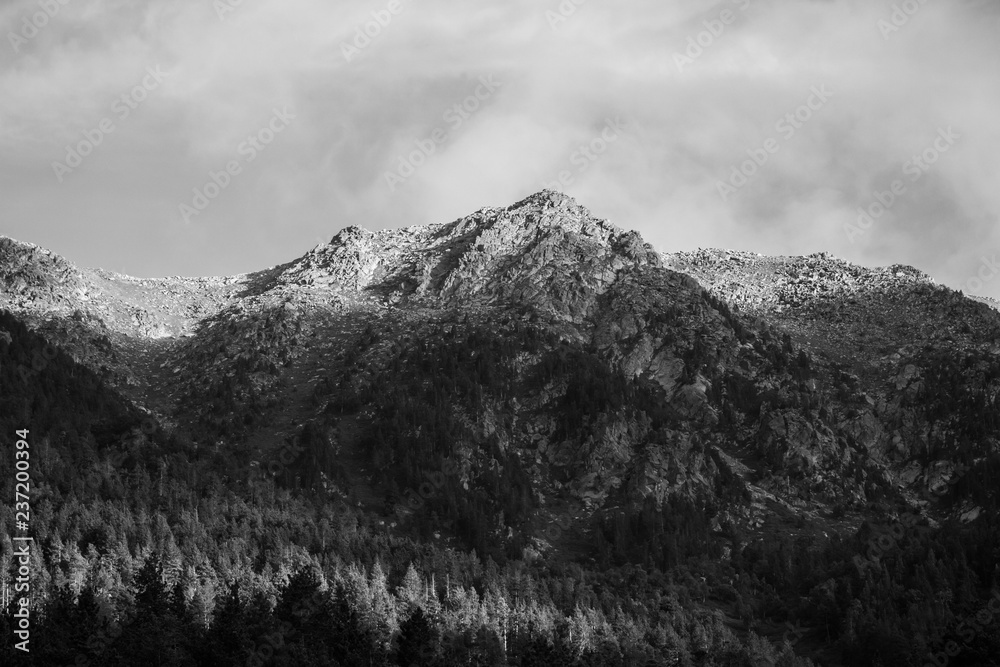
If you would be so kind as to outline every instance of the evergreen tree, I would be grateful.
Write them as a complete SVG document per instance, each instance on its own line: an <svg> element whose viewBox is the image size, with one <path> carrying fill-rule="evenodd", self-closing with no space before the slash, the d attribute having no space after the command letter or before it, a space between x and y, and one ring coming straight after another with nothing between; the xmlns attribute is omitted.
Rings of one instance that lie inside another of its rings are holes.
<svg viewBox="0 0 1000 667"><path fill-rule="evenodd" d="M437 630L426 616L422 607L417 607L401 626L399 640L395 655L396 664L401 667L424 666L431 667L436 664L439 651L439 639Z"/></svg>

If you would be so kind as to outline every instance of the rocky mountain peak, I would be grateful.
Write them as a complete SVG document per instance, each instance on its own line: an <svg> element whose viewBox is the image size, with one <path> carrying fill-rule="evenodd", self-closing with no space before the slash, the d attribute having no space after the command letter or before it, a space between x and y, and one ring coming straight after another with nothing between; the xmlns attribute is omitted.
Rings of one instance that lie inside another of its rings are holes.
<svg viewBox="0 0 1000 667"><path fill-rule="evenodd" d="M372 238L374 233L358 225L350 225L343 228L335 234L328 245L340 246L341 245L347 245Z"/></svg>
<svg viewBox="0 0 1000 667"><path fill-rule="evenodd" d="M318 247L283 270L277 283L350 292L356 297L399 303L401 299L414 297L450 300L483 299L487 302L521 297L545 284L541 279L572 274L584 265L606 264L598 272L600 284L613 283L614 273L627 265L644 264L659 265L660 259L636 232L626 232L604 220L598 219L572 198L546 189L507 207L485 207L454 222L389 230L372 231L353 226L340 230L328 245Z"/></svg>
<svg viewBox="0 0 1000 667"><path fill-rule="evenodd" d="M71 263L62 257L36 245L15 240L8 237L0 237L0 283L11 301L53 307L60 301L62 296L68 293L86 294L87 290L81 272Z"/></svg>
<svg viewBox="0 0 1000 667"><path fill-rule="evenodd" d="M450 223L381 230L348 226L298 259L254 273L226 278L139 279L76 266L36 246L0 238L0 335L9 428L45 428L45 492L75 494L82 474L119 506L140 508L136 527L176 515L179 548L189 549L190 517L231 516L184 556L192 568L233 536L233 520L257 536L297 533L305 543L360 553L364 534L385 544L402 537L533 567L597 565L574 580L603 582L600 591L635 585L637 600L653 599L652 617L675 616L677 582L692 581L716 620L781 635L787 607L817 627L799 646L842 626L844 644L871 649L852 591L867 591L869 608L915 609L940 587L934 614L959 619L984 607L969 582L994 571L1000 436L1000 314L904 265L868 269L821 252L804 257L769 257L731 249L659 255L634 232L621 231L563 194L544 190L507 207L486 207ZM286 527L312 515L324 522L307 530L260 529L263 519L219 509L243 492L258 514ZM96 517L64 529L66 549L104 519ZM925 619L908 614L900 638L926 630ZM680 572L679 578L633 576L647 566ZM95 539L125 552L96 531L85 551L96 569ZM92 420L87 441L77 437L81 415ZM53 582L64 576L53 544ZM952 558L958 539L972 547ZM598 659L589 664L646 664ZM797 664L768 658L752 664ZM267 562L272 574L289 565ZM66 356L44 355L49 344Z"/></svg>

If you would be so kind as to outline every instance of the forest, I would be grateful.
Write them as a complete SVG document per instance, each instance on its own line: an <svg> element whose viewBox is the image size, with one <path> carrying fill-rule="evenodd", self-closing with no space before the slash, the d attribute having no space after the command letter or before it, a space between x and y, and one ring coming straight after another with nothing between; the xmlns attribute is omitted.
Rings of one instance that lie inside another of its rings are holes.
<svg viewBox="0 0 1000 667"><path fill-rule="evenodd" d="M31 429L32 630L30 655L16 650L12 605L0 612L0 665L676 665L693 666L920 665L955 642L961 649L947 665L990 665L1000 653L1000 623L986 609L1000 585L999 529L992 521L909 527L873 559L869 543L895 528L892 519L866 521L853 533L752 536L734 525L722 525L729 558L711 524L720 497L741 498L739 483L714 496L597 515L588 558L523 557L538 511L525 469L516 456L488 438L481 447L500 463L472 490L447 477L439 491L405 523L395 511L404 489L413 488L456 453L455 443L476 437L450 407L474 410L485 397L503 401L521 389L504 370L525 352L542 359L527 381L543 385L556 376L569 376L571 389L557 400L563 433L577 428L579 415L615 409L648 410L658 424L671 424L678 416L660 407L656 387L616 375L593 350L563 348L527 328L515 339L457 330L437 344L397 349L387 371L396 380L389 391L373 392L389 376L357 381L349 363L318 392L330 421L371 405L358 433L371 464L395 472L385 486L385 512L363 512L322 485L345 475L324 436L326 423L304 423L296 440L302 453L289 464L252 466L240 452L206 446L181 432L164 430L91 372L49 347L13 316L0 312L0 355L0 435L0 569L7 585L14 579L14 444L16 430ZM947 490L946 503L975 497L988 513L996 512L994 474L1000 464L978 446L992 422L966 431L969 472ZM984 399L974 394L953 400L946 389L950 360L941 359L936 383L925 384L927 409L973 415ZM777 341L768 349L782 367L803 374L808 364ZM745 408L766 400L733 378L727 397ZM447 524L454 539L444 542L432 536ZM982 367L985 387L996 370Z"/></svg>

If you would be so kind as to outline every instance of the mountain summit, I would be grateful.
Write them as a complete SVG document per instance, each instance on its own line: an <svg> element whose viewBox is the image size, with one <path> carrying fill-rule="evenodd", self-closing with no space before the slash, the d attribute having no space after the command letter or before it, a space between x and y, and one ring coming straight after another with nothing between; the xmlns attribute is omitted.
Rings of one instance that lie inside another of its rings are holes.
<svg viewBox="0 0 1000 667"><path fill-rule="evenodd" d="M922 525L985 526L983 518L996 516L997 498L988 485L1000 436L995 400L1000 393L1000 313L932 281L912 267L864 268L829 256L769 257L722 249L660 255L637 235L594 217L570 197L546 190L505 208L485 208L451 223L378 231L349 226L296 260L257 272L233 277L140 279L75 266L47 251L8 239L0 240L0 304L18 324L0 338L0 349L22 349L29 329L96 376L173 444L159 453L138 434L123 440L125 461L175 461L179 451L199 466L223 466L233 489L283 489L307 498L346 503L371 525L504 562L576 561L606 568L632 564L666 571L691 566L721 587L712 604L728 617L776 614L763 601L749 612L744 596L768 595L803 607L802 616L817 624L816 604L845 616L849 605L828 588L855 587L868 570L867 558L845 569L856 535L870 535L870 525L909 513ZM784 580L755 578L756 559L790 558L822 560L826 579L815 582L807 567ZM838 630L851 648L860 641L856 625Z"/></svg>
<svg viewBox="0 0 1000 667"><path fill-rule="evenodd" d="M327 246L319 246L276 276L276 284L332 288L363 293L373 300L386 299L395 305L404 299L428 299L440 304L493 304L503 301L530 299L542 292L565 289L573 279L566 272L574 270L580 261L588 264L578 279L592 279L594 288L613 282L615 272L628 265L644 263L659 264L659 259L635 232L626 233L603 220L596 219L572 198L546 190L504 209L486 208L452 223L374 232L351 226L338 233ZM580 316L574 304L562 302L548 304L568 316Z"/></svg>

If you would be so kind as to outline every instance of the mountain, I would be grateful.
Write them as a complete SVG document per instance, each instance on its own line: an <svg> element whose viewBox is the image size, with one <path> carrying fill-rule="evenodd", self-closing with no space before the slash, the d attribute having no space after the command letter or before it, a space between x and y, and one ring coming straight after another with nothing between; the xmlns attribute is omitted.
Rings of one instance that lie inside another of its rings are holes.
<svg viewBox="0 0 1000 667"><path fill-rule="evenodd" d="M320 586L297 567L310 562L332 589L374 577L400 580L393 611L365 611L349 592L331 596L362 616L372 659L400 660L415 632L434 650L421 665L462 655L496 664L526 664L551 650L578 664L918 664L939 652L997 588L996 495L1000 312L938 284L913 267L865 268L829 256L769 257L723 249L663 254L563 195L546 190L506 208L486 208L450 223L375 232L349 226L298 259L262 271L232 277L141 279L78 267L44 249L0 238L5 395L25 394L5 415L44 420L47 463L39 469L47 579L40 584L52 600L64 582L77 609L84 594L138 596L120 606L134 611L148 586L96 577L111 553L141 580L181 586L181 608L199 605L201 644L219 629L222 608L240 610L247 600L223 601L224 586L236 580L265 596L285 586L260 613L276 615L293 586ZM512 612L482 611L484 621L459 620L452 583L471 594L509 601ZM964 640L963 661L1000 649L996 632L983 626ZM114 504L134 504L118 531L96 531L93 521ZM477 649L455 654L442 637L483 630ZM69 542L82 563L73 578L61 558ZM273 506L299 527L291 530L266 517ZM150 574L151 555L170 565L167 572ZM536 607L546 609L547 621L527 621ZM191 646L190 665L208 659ZM74 470L96 483L80 486Z"/></svg>

